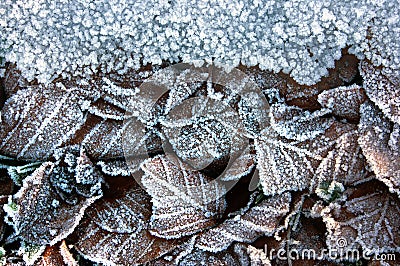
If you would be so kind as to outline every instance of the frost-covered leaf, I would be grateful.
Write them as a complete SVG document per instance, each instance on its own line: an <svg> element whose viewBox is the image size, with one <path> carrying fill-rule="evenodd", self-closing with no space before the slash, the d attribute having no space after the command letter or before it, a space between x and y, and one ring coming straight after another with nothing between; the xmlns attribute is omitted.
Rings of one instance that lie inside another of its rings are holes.
<svg viewBox="0 0 400 266"><path fill-rule="evenodd" d="M107 265L133 265L142 264L155 259L172 250L180 243L175 240L169 240L161 239L151 235L148 231L148 224L151 213L151 208L150 197L146 194L144 190L137 186L126 193L123 197L116 200L102 200L93 205L88 211L89 219L86 219L77 230L81 236L75 246L80 253L86 258L98 263L103 263Z"/></svg>
<svg viewBox="0 0 400 266"><path fill-rule="evenodd" d="M190 254L183 258L179 265L186 266L209 265L230 266L236 266L249 265L250 261L246 250L246 246L241 244L236 244L227 250L216 253L202 250L196 249Z"/></svg>
<svg viewBox="0 0 400 266"><path fill-rule="evenodd" d="M187 235L193 234L216 224L217 220L221 217L225 210L224 187L216 182L212 182L212 179L199 172L192 170L186 165L174 158L163 155L146 160L141 166L146 175L141 180L146 190L152 197L153 208L150 226L150 232L157 236L167 238L178 238Z"/></svg>
<svg viewBox="0 0 400 266"><path fill-rule="evenodd" d="M258 249L250 245L248 245L247 250L250 260L250 265L253 266L271 266L271 262L267 256L267 255L264 250L260 249Z"/></svg>
<svg viewBox="0 0 400 266"><path fill-rule="evenodd" d="M122 139L123 129L123 125L122 121L108 120L103 120L90 129L90 131L86 134L81 143L86 149L89 155L95 158L102 159L123 157Z"/></svg>
<svg viewBox="0 0 400 266"><path fill-rule="evenodd" d="M319 186L323 183L329 183L333 181L339 182L345 185L351 185L366 178L368 172L366 169L366 161L364 156L358 143L358 132L354 130L343 134L338 138L334 147L321 162L315 173L315 178Z"/></svg>
<svg viewBox="0 0 400 266"><path fill-rule="evenodd" d="M333 119L327 118L323 118L322 116L330 112L328 109L319 110L311 113L298 107L285 105L286 104L273 104L270 109L270 119L272 128L282 137L293 140L303 141L315 138L316 136L324 133L333 123Z"/></svg>
<svg viewBox="0 0 400 266"><path fill-rule="evenodd" d="M89 95L82 90L75 88L66 88L61 84L46 87L42 86L38 88L30 87L20 90L9 98L5 104L1 112L2 118L0 128L0 152L4 154L22 159L44 160L51 155L54 150L67 142L83 124L86 120L86 116L83 112L88 102Z"/></svg>
<svg viewBox="0 0 400 266"><path fill-rule="evenodd" d="M398 218L400 214L400 203L398 198L393 194L389 193L383 185L379 184L365 184L356 188L352 188L345 191L345 196L348 199L341 204L337 203L332 203L322 211L322 217L326 225L328 233L327 238L327 244L329 248L334 249L343 248L340 252L345 252L348 250L361 248L365 251L377 254L384 252L400 251L400 236L399 231L400 221Z"/></svg>
<svg viewBox="0 0 400 266"><path fill-rule="evenodd" d="M189 238L189 239L178 246L175 249L161 257L151 262L148 266L166 266L166 265L170 266L179 265L179 263L184 257L193 252L195 248L194 249L195 242L197 235L195 235Z"/></svg>
<svg viewBox="0 0 400 266"><path fill-rule="evenodd" d="M327 90L318 95L318 101L323 107L331 110L333 114L339 117L347 119L350 121L355 121L359 119L360 115L359 110L362 103L367 99L363 89L357 85L353 85L345 87L340 87L333 89Z"/></svg>
<svg viewBox="0 0 400 266"><path fill-rule="evenodd" d="M400 196L400 124L392 124L372 103L364 103L361 108L361 118L359 128L360 136L358 140L364 154L368 162L378 179L384 182L389 188L391 192L395 192Z"/></svg>
<svg viewBox="0 0 400 266"><path fill-rule="evenodd" d="M244 151L239 154L239 156L232 158L235 154L231 154L231 158L232 162L228 165L226 170L221 176L221 180L224 181L229 181L238 180L242 177L250 173L254 167L256 158L255 159L255 154L252 154L251 147L247 146Z"/></svg>
<svg viewBox="0 0 400 266"><path fill-rule="evenodd" d="M74 205L65 202L60 195L60 190L72 192L72 188L68 187L68 183L63 183L64 177L59 178L66 171L61 167L54 163L48 162L43 164L28 177L24 179L22 188L14 196L10 196L6 210L8 215L9 221L12 225L20 238L30 243L43 245L46 244L53 244L64 238L72 232L79 222L83 215L85 209L101 196L96 189L92 195L85 197L79 194L75 196Z"/></svg>
<svg viewBox="0 0 400 266"><path fill-rule="evenodd" d="M129 176L131 175L131 171L125 160L110 160L108 161L100 161L96 164L101 167L102 172L107 175L114 176Z"/></svg>
<svg viewBox="0 0 400 266"><path fill-rule="evenodd" d="M54 174L50 176L50 182L56 191L63 200L70 204L77 204L80 195L88 198L102 194L101 185L104 181L102 175L94 166L86 154L84 149L77 146L67 146L67 147L56 150L54 156L57 160L57 166L54 170Z"/></svg>
<svg viewBox="0 0 400 266"><path fill-rule="evenodd" d="M98 100L90 105L88 108L88 112L92 114L100 117L104 119L106 119L123 120L125 117L125 111L120 108L117 107L102 100Z"/></svg>
<svg viewBox="0 0 400 266"><path fill-rule="evenodd" d="M254 206L243 215L238 215L232 218L226 220L221 224L216 227L209 230L200 235L197 241L196 247L211 252L217 252L225 249L231 245L234 241L247 243L251 243L259 237L265 235L272 235L276 230L281 220L289 211L289 205L291 198L290 193L283 193L285 194L274 196L265 200L258 205Z"/></svg>
<svg viewBox="0 0 400 266"><path fill-rule="evenodd" d="M27 87L28 83L26 79L22 77L21 73L17 68L15 64L9 64L9 65L6 69L4 77L3 86L4 84L4 90L6 98L8 98L22 88Z"/></svg>
<svg viewBox="0 0 400 266"><path fill-rule="evenodd" d="M233 148L232 140L234 136L240 128L240 122L239 117L233 109L221 102L205 97L197 97L189 99L181 104L176 106L161 122L163 126L163 131L168 139L177 155L185 162L199 170L203 169L214 161L229 155L230 149Z"/></svg>
<svg viewBox="0 0 400 266"><path fill-rule="evenodd" d="M41 266L56 266L60 265L71 266L78 266L78 262L74 259L70 251L65 242L66 241L63 241L59 244L57 244L53 246L47 246L40 260L36 265Z"/></svg>
<svg viewBox="0 0 400 266"><path fill-rule="evenodd" d="M25 178L33 172L37 168L41 165L41 163L35 162L34 163L30 163L25 165L19 166L9 166L7 169L8 174L15 184L19 186L22 186L22 182L24 178Z"/></svg>
<svg viewBox="0 0 400 266"><path fill-rule="evenodd" d="M363 78L363 85L365 89L367 95L383 112L391 121L400 124L400 89L399 91L400 83L400 69L384 68L380 68L376 67L371 63L367 61L362 61L360 64L360 71Z"/></svg>
<svg viewBox="0 0 400 266"><path fill-rule="evenodd" d="M329 128L310 140L303 141L289 140L278 135L275 131L270 128L264 129L261 135L255 140L255 144L257 155L257 168L259 169L261 186L265 195L272 195L291 190L300 190L308 188L313 183L312 179L318 166L323 158L327 156L328 152L334 148L338 138L342 135L357 128L353 125L334 122Z"/></svg>

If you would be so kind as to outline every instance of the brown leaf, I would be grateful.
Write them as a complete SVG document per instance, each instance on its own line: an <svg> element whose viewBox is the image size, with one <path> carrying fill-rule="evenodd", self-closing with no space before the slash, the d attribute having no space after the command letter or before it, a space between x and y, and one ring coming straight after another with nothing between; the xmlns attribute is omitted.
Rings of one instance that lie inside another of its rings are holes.
<svg viewBox="0 0 400 266"><path fill-rule="evenodd" d="M97 263L129 265L134 265L146 263L159 257L175 248L179 243L179 241L162 239L152 236L148 231L148 224L151 213L151 208L150 197L140 188L137 186L119 199L114 201L106 200L101 200L88 210L90 218L85 220L78 229L80 233L80 238L75 246L80 253L86 258Z"/></svg>
<svg viewBox="0 0 400 266"><path fill-rule="evenodd" d="M318 179L318 186L324 183L327 184L335 181L345 185L351 185L357 182L362 181L366 178L369 172L366 169L366 160L358 143L358 131L351 131L341 135L337 140L333 149L329 152L325 158L323 158L315 173L315 179Z"/></svg>
<svg viewBox="0 0 400 266"><path fill-rule="evenodd" d="M36 265L41 266L59 266L63 265L68 266L78 266L78 264L73 257L68 248L64 240L61 243L53 246L47 246L40 260Z"/></svg>
<svg viewBox="0 0 400 266"><path fill-rule="evenodd" d="M364 103L361 108L361 118L359 126L360 136L358 140L364 154L368 162L378 179L385 183L389 188L391 192L397 193L400 198L400 124L392 124L389 119L385 118L381 111L371 103Z"/></svg>
<svg viewBox="0 0 400 266"><path fill-rule="evenodd" d="M374 183L366 184L366 183L356 188L352 188L345 191L345 196L347 200L341 204L335 203L330 204L327 208L322 211L322 217L326 225L328 233L327 238L327 244L329 248L339 250L339 254L346 254L341 252L346 252L352 249L356 249L361 248L369 254L371 253L378 254L396 251L400 251L400 236L399 232L400 222L398 218L400 214L400 203L398 198L393 194L389 193L383 185Z"/></svg>
<svg viewBox="0 0 400 266"><path fill-rule="evenodd" d="M358 121L360 116L360 111L359 113L360 105L367 99L363 89L357 85L353 85L345 87L340 87L333 89L327 90L318 95L318 102L325 108L331 109L333 114L341 118L344 118L350 121Z"/></svg>
<svg viewBox="0 0 400 266"><path fill-rule="evenodd" d="M157 236L165 238L179 238L183 236L190 235L215 225L217 221L221 217L225 210L224 187L216 182L212 182L212 179L196 171L191 170L188 166L179 161L165 155L156 157L146 160L141 166L146 175L142 178L142 182L146 190L152 197L153 208L150 227L151 226L150 232Z"/></svg>
<svg viewBox="0 0 400 266"><path fill-rule="evenodd" d="M69 235L78 224L84 213L85 209L101 196L94 191L90 190L93 195L86 197L76 194L75 206L65 202L56 187L73 192L71 187L68 188L68 183L63 183L65 171L62 167L56 165L55 163L48 162L43 164L39 168L23 181L23 186L14 196L10 197L7 212L10 223L12 223L17 234L20 238L30 243L42 245L48 244L52 245ZM68 179L72 178L68 175Z"/></svg>
<svg viewBox="0 0 400 266"><path fill-rule="evenodd" d="M281 195L274 196L251 208L244 215L238 215L232 218L226 220L221 224L201 234L197 240L196 247L206 251L215 252L221 251L227 248L235 241L245 243L251 243L259 237L265 235L272 235L275 231L282 217L286 215L289 211L289 205L291 198L290 193L285 193Z"/></svg>
<svg viewBox="0 0 400 266"><path fill-rule="evenodd" d="M306 111L283 105L279 105L279 110L271 107L271 111L276 110L277 114L270 114L274 118L275 122L271 123L272 127L266 127L255 141L255 145L257 154L257 168L259 169L261 186L265 195L275 195L289 190L296 191L306 189L313 185L313 178L316 170L322 159L326 157L331 150L335 147L339 137L355 129L354 125L341 123L320 117L325 113L321 111L317 111L312 114Z"/></svg>
<svg viewBox="0 0 400 266"><path fill-rule="evenodd" d="M216 253L197 249L185 257L184 256L183 260L178 264L184 266L207 265L232 266L249 265L250 261L249 257L247 253L247 246L240 244L236 244L230 248L230 249Z"/></svg>
<svg viewBox="0 0 400 266"><path fill-rule="evenodd" d="M71 139L77 130L82 126L85 121L86 117L82 111L87 103L89 96L83 91L77 88L66 88L61 84L46 87L42 86L37 88L29 87L25 89L21 89L10 97L5 104L2 111L2 120L0 126L0 153L21 159L40 160L44 160L50 156L55 149L61 146Z"/></svg>
<svg viewBox="0 0 400 266"><path fill-rule="evenodd" d="M367 61L362 61L360 64L360 71L363 78L363 85L365 89L367 95L383 112L392 122L400 124L400 74L399 69L384 68L376 67L371 63Z"/></svg>

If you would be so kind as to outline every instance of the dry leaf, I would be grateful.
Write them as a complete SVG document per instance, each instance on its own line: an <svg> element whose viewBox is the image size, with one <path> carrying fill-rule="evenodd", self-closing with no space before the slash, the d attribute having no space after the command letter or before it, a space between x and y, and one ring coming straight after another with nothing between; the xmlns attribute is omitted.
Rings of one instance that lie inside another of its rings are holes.
<svg viewBox="0 0 400 266"><path fill-rule="evenodd" d="M259 237L265 235L272 235L277 228L282 217L286 215L289 211L289 205L291 198L290 193L283 193L285 194L274 196L265 200L258 205L252 207L244 215L238 215L232 218L226 220L221 224L216 227L209 230L200 235L197 241L196 247L206 251L215 252L222 251L231 245L234 241L246 243L251 243Z"/></svg>
<svg viewBox="0 0 400 266"><path fill-rule="evenodd" d="M357 85L352 85L345 87L340 87L333 89L327 90L318 95L318 101L323 107L331 110L333 114L341 118L344 118L350 121L356 121L359 119L360 115L359 109L361 104L367 100L366 96L363 89Z"/></svg>
<svg viewBox="0 0 400 266"><path fill-rule="evenodd" d="M364 103L361 108L361 118L359 126L360 137L358 141L367 160L377 178L383 182L389 187L390 191L396 193L400 196L400 124L393 124L381 113L377 107L370 103Z"/></svg>
<svg viewBox="0 0 400 266"><path fill-rule="evenodd" d="M52 245L68 236L78 224L84 213L85 209L101 196L97 193L87 198L80 195L76 195L75 206L65 202L57 191L54 185L58 185L61 189L65 186L60 183L54 181L58 178L51 181L52 177L62 175L63 169L54 163L48 162L43 164L28 177L24 179L22 188L14 195L9 198L9 202L6 208L10 224L11 222L17 234L20 238L30 243L42 245L48 244ZM67 189L72 190L72 188Z"/></svg>
<svg viewBox="0 0 400 266"><path fill-rule="evenodd" d="M383 112L392 122L400 124L400 74L399 69L385 68L377 68L371 63L367 61L362 61L360 64L360 72L363 78L363 85L365 89L367 95Z"/></svg>
<svg viewBox="0 0 400 266"><path fill-rule="evenodd" d="M195 250L190 254L183 258L179 265L186 266L209 265L230 266L236 266L249 265L250 261L247 252L247 246L240 244L236 244L228 250L223 251L216 253L206 251L198 249Z"/></svg>
<svg viewBox="0 0 400 266"><path fill-rule="evenodd" d="M330 249L336 249L342 255L349 250L361 248L369 254L371 253L378 254L396 251L400 252L400 236L399 232L400 222L398 218L400 214L400 203L398 198L393 194L389 193L383 185L374 183L370 184L365 183L361 186L356 188L348 189L343 195L348 199L341 204L335 203L331 203L327 208L322 211L322 217L326 225L328 233L327 238L327 244Z"/></svg>
<svg viewBox="0 0 400 266"><path fill-rule="evenodd" d="M59 266L63 265L68 266L78 266L78 264L73 257L68 248L64 240L61 243L53 246L47 246L40 260L36 265L39 266Z"/></svg>
<svg viewBox="0 0 400 266"><path fill-rule="evenodd" d="M146 174L141 181L147 191L152 197L153 208L151 220L151 233L157 236L165 238L179 238L186 235L191 235L214 225L224 212L225 208L225 201L223 197L225 190L221 185L199 172L191 170L188 166L179 161L163 155L146 160L141 167Z"/></svg>
<svg viewBox="0 0 400 266"><path fill-rule="evenodd" d="M30 87L20 90L11 96L6 102L2 112L2 119L0 129L0 153L21 159L40 160L44 160L50 156L55 149L61 146L71 139L77 130L84 124L86 117L83 111L87 107L89 95L82 90L75 88L65 88L61 83L47 87L41 86L38 88Z"/></svg>
<svg viewBox="0 0 400 266"><path fill-rule="evenodd" d="M271 127L266 127L255 141L255 145L257 154L257 168L259 169L261 186L265 195L275 195L290 190L294 191L306 189L312 184L315 171L323 158L325 158L330 150L335 147L339 137L355 129L355 125L340 123L329 119L327 120L318 116L324 114L317 111L312 115L305 111L302 112L296 108L288 107L287 111L280 111L280 119L275 118L276 121L284 120L280 123L274 122ZM294 138L297 140L290 140L283 137ZM275 127L281 133L279 134L275 131ZM281 104L279 108L285 108ZM272 114L273 118L278 116ZM313 117L312 121L307 119Z"/></svg>
<svg viewBox="0 0 400 266"><path fill-rule="evenodd" d="M150 197L140 188L137 186L119 199L114 201L104 199L95 204L88 211L90 218L85 220L78 229L80 233L80 237L75 246L80 253L86 258L97 263L124 265L136 265L145 263L155 259L172 250L180 243L178 241L161 239L153 236L147 230L151 212L151 208Z"/></svg>

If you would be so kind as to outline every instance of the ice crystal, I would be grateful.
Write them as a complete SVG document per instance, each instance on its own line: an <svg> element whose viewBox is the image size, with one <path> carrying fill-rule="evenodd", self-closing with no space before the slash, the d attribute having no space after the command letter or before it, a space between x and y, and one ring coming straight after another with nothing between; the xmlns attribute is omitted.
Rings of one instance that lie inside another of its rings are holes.
<svg viewBox="0 0 400 266"><path fill-rule="evenodd" d="M323 3L319 1L269 1L218 3L205 2L197 3L173 1L163 1L156 3L125 1L121 3L114 1L83 2L78 4L70 1L50 1L42 0L32 3L23 3L7 0L0 5L1 16L0 29L3 40L0 45L1 54L7 61L16 62L23 75L29 80L36 77L41 82L49 82L59 75L71 72L77 75L90 75L99 67L104 72L116 71L121 74L133 67L139 68L140 63L161 65L163 60L199 63L199 60L213 61L218 65L232 69L241 63L250 67L258 64L260 68L288 73L299 82L305 84L313 84L326 74L341 54L341 49L350 46L350 51L360 57L366 57L378 65L398 69L398 6L395 0L385 1L385 5L378 1L350 1L340 2L328 1Z"/></svg>

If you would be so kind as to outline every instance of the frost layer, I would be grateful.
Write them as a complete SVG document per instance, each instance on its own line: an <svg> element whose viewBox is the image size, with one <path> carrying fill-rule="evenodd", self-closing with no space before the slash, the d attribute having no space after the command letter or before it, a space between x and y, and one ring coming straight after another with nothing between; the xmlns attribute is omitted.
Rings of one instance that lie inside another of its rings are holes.
<svg viewBox="0 0 400 266"><path fill-rule="evenodd" d="M341 49L350 45L350 51L360 57L370 59L374 64L399 69L399 6L397 0L379 1L303 1L299 0L285 1L208 1L197 0L172 1L118 0L81 1L63 0L48 1L44 0L26 1L5 0L0 3L0 53L7 61L16 62L25 77L30 80L38 78L39 82L49 82L60 74L88 75L98 67L107 72L112 69L124 74L128 67L137 67L142 63L162 64L162 60L190 62L213 59L216 65L232 68L240 64L251 66L259 64L259 68L288 73L299 83L311 85L320 79L341 55Z"/></svg>

